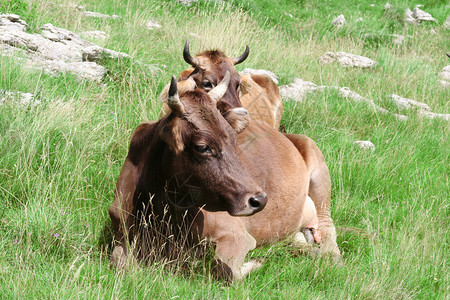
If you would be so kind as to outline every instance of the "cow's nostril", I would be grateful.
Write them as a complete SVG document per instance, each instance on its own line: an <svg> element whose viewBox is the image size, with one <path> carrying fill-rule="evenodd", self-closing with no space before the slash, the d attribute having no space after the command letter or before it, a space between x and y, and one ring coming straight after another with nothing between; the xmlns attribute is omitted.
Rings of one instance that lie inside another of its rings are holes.
<svg viewBox="0 0 450 300"><path fill-rule="evenodd" d="M267 195L264 193L262 193L250 198L249 201L250 206L256 209L262 209L266 205L267 199Z"/></svg>
<svg viewBox="0 0 450 300"><path fill-rule="evenodd" d="M249 200L250 205L255 208L259 208L260 206L260 200L259 202L257 197L251 197Z"/></svg>

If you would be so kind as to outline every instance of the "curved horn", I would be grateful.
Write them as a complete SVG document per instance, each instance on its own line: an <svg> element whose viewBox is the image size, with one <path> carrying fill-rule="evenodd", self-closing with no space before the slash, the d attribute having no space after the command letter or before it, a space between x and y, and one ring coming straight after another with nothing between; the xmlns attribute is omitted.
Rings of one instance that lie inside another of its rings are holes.
<svg viewBox="0 0 450 300"><path fill-rule="evenodd" d="M231 72L227 71L224 77L220 83L208 93L208 94L212 100L216 103L217 103L219 99L221 99L227 90L228 89L228 85L230 81L230 73Z"/></svg>
<svg viewBox="0 0 450 300"><path fill-rule="evenodd" d="M195 67L199 65L199 64L198 60L194 57L191 56L189 49L189 38L187 38L186 41L183 52L183 57L186 62L195 68Z"/></svg>
<svg viewBox="0 0 450 300"><path fill-rule="evenodd" d="M249 47L250 46L246 45L246 48L243 54L238 57L233 58L234 64L235 65L236 65L242 62L248 57L249 53Z"/></svg>
<svg viewBox="0 0 450 300"><path fill-rule="evenodd" d="M184 106L181 102L178 95L177 85L177 81L174 75L172 78L169 90L167 103L170 108L174 113L178 113L181 114L185 112Z"/></svg>

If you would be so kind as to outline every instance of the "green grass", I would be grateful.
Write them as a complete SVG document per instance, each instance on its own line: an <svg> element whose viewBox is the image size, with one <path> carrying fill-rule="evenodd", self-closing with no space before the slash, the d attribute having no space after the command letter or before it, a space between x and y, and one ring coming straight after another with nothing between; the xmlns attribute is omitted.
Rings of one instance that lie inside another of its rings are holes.
<svg viewBox="0 0 450 300"><path fill-rule="evenodd" d="M200 2L186 7L174 1L84 1L79 3L89 10L122 16L116 20L84 18L67 5L70 1L0 1L0 11L20 14L30 25L31 33L47 22L78 32L86 30L105 30L109 36L103 46L128 53L143 63L168 66L160 72L150 72L134 60L102 61L110 71L102 83L80 82L72 75L50 76L37 70L31 70L14 59L0 56L0 89L34 93L41 104L20 105L14 98L0 105L0 291L3 298L126 298L263 299L281 298L294 299L448 299L449 207L449 125L447 121L420 118L416 112L401 112L410 118L400 122L392 116L377 113L364 104L352 102L332 91L309 94L302 103L286 101L282 123L289 132L306 134L315 140L324 154L330 168L332 181L332 216L338 231L338 244L344 256L344 267L336 267L326 260L302 254L283 243L256 250L248 257L265 258L264 266L242 282L229 285L211 280L207 261L193 262L182 268L167 268L158 264L147 266L133 262L125 273L109 269L111 230L107 210L113 199L113 189L125 157L132 131L141 121L157 119L160 109L159 94L171 77L187 67L181 56L185 38L190 36L192 53L211 48L221 48L230 56L237 56L248 43L251 48L250 57L239 68L251 67L273 70L283 85L298 77L321 85L346 86L394 113L400 112L386 100L386 96L393 93L429 104L434 112L448 113L449 90L440 89L437 73L450 62L443 52L449 47L448 32L441 26L449 12L445 1L422 1L424 9L438 19L438 24L424 24L418 27L403 24L402 17L405 9L415 6L407 1L392 2L394 8L387 14L383 9L385 1L232 1L219 4ZM335 64L323 66L316 60L327 51L344 51L368 56L379 63L373 70L345 69ZM411 34L400 47L381 34L369 40L362 36L367 33ZM371 140L376 146L375 151L362 151L352 143L356 140ZM339 30L330 27L331 21L343 12L349 25ZM146 20L157 20L164 27L160 30L147 31L144 26ZM435 29L438 35L429 35L430 29Z"/></svg>

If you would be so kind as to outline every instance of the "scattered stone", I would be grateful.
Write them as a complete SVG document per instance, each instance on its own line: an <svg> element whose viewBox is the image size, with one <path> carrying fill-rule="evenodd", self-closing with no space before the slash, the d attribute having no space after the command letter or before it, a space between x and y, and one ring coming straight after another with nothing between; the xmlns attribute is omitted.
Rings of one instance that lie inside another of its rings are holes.
<svg viewBox="0 0 450 300"><path fill-rule="evenodd" d="M417 25L424 21L430 21L437 22L437 20L431 16L432 15L422 10L417 6L412 11L408 8L405 12L405 17L404 21L407 23Z"/></svg>
<svg viewBox="0 0 450 300"><path fill-rule="evenodd" d="M15 14L2 14L4 15L0 15L0 26L6 26L10 27L13 26L17 28L17 30L24 31L25 33L25 31L28 26L28 24L24 21L19 19L21 17Z"/></svg>
<svg viewBox="0 0 450 300"><path fill-rule="evenodd" d="M417 109L420 116L432 119L435 118L440 118L446 120L450 120L450 114L443 114L431 112L431 109L427 104L423 103L410 99L404 98L394 94L388 96L388 99L391 99L400 109L409 110L413 109Z"/></svg>
<svg viewBox="0 0 450 300"><path fill-rule="evenodd" d="M355 21L360 22L364 21L363 20L363 19L364 18L360 17Z"/></svg>
<svg viewBox="0 0 450 300"><path fill-rule="evenodd" d="M12 100L19 100L20 103L25 105L32 104L40 104L39 100L35 99L34 95L30 93L16 92L11 92L3 90L0 89L0 105L2 105L5 101Z"/></svg>
<svg viewBox="0 0 450 300"><path fill-rule="evenodd" d="M340 28L343 27L346 23L346 21L344 15L341 14L332 21L332 26L333 24L336 28Z"/></svg>
<svg viewBox="0 0 450 300"><path fill-rule="evenodd" d="M421 7L423 7L425 6L421 4L418 4L414 6L419 8Z"/></svg>
<svg viewBox="0 0 450 300"><path fill-rule="evenodd" d="M438 77L440 78L440 82L442 87L446 88L450 87L450 65L448 65L442 69L441 72L438 73Z"/></svg>
<svg viewBox="0 0 450 300"><path fill-rule="evenodd" d="M86 39L97 40L104 42L107 38L108 36L106 32L96 30L98 31L85 31L80 33L80 37L81 37Z"/></svg>
<svg viewBox="0 0 450 300"><path fill-rule="evenodd" d="M259 69L259 70L248 68L246 68L240 72L243 74L248 75L259 74L266 75L272 79L275 83L276 84L278 84L278 78L273 72L266 70Z"/></svg>
<svg viewBox="0 0 450 300"><path fill-rule="evenodd" d="M387 1L384 7L384 10L388 10L393 7L392 6L389 2L388 2Z"/></svg>
<svg viewBox="0 0 450 300"><path fill-rule="evenodd" d="M162 26L158 23L154 21L148 21L145 25L149 30L162 28Z"/></svg>
<svg viewBox="0 0 450 300"><path fill-rule="evenodd" d="M399 109L403 110L420 109L418 110L430 111L431 109L427 104L423 103L410 99L401 97L395 94L387 95L388 99L389 99L395 103Z"/></svg>
<svg viewBox="0 0 450 300"><path fill-rule="evenodd" d="M392 115L399 120L407 120L408 116L391 113L387 110L375 104L373 100L364 97L346 87L332 86L318 86L311 82L296 78L293 83L283 86L279 88L281 97L285 99L290 99L294 101L301 102L308 92L315 91L323 91L329 89L333 89L337 90L340 96L344 98L349 99L356 102L361 102L366 103L375 110L380 112L384 114L388 114Z"/></svg>
<svg viewBox="0 0 450 300"><path fill-rule="evenodd" d="M438 33L433 29L431 29L430 32L431 35L435 35Z"/></svg>
<svg viewBox="0 0 450 300"><path fill-rule="evenodd" d="M289 13L284 13L285 15L291 18L293 18L293 15Z"/></svg>
<svg viewBox="0 0 450 300"><path fill-rule="evenodd" d="M409 8L407 9L406 9L404 18L404 22L410 24L417 25L417 20L413 17L413 13Z"/></svg>
<svg viewBox="0 0 450 300"><path fill-rule="evenodd" d="M442 119L448 121L450 120L450 114L445 114L435 113L427 111L419 111L420 115L427 118L432 119L437 118Z"/></svg>
<svg viewBox="0 0 450 300"><path fill-rule="evenodd" d="M101 46L94 45L82 49L82 60L85 61L94 62L98 61L102 58L117 59L127 58L131 57L127 54L122 52L119 52L101 47Z"/></svg>
<svg viewBox="0 0 450 300"><path fill-rule="evenodd" d="M192 5L193 2L198 2L198 0L177 0L182 4L188 6Z"/></svg>
<svg viewBox="0 0 450 300"><path fill-rule="evenodd" d="M450 29L450 17L449 15L446 19L446 20L443 25L444 29Z"/></svg>
<svg viewBox="0 0 450 300"><path fill-rule="evenodd" d="M40 68L47 72L52 74L63 73L73 73L80 79L84 78L90 80L101 80L106 72L105 68L95 63L94 55L100 53L103 57L112 58L117 58L130 57L126 54L103 48L83 39L78 35L68 30L56 27L51 24L46 24L41 27L42 31L41 34L30 34L25 32L26 24L19 16L13 15L0 15L0 50L2 55L14 56L18 54L18 58L24 61L25 65L35 68Z"/></svg>
<svg viewBox="0 0 450 300"><path fill-rule="evenodd" d="M360 147L360 149L374 151L375 149L375 145L370 141L356 141L352 143Z"/></svg>
<svg viewBox="0 0 450 300"><path fill-rule="evenodd" d="M296 78L292 84L281 86L279 89L281 97L285 99L290 99L294 101L301 102L303 101L303 99L309 91L313 91L317 89L317 85L311 82L302 80L303 79L297 78Z"/></svg>
<svg viewBox="0 0 450 300"><path fill-rule="evenodd" d="M369 7L375 7L375 4L370 4Z"/></svg>
<svg viewBox="0 0 450 300"><path fill-rule="evenodd" d="M335 53L331 52L327 52L318 59L321 64L328 64L337 61L341 66L348 67L354 67L367 68L375 66L377 63L369 58L361 56L343 52L339 52Z"/></svg>
<svg viewBox="0 0 450 300"><path fill-rule="evenodd" d="M416 20L420 22L423 21L430 21L437 22L437 20L431 16L432 15L418 8L421 6L416 5L416 6L413 10L413 16Z"/></svg>
<svg viewBox="0 0 450 300"><path fill-rule="evenodd" d="M121 16L115 15L108 15L97 12L86 11L82 11L82 14L87 17L100 18L115 19L119 19L120 17Z"/></svg>

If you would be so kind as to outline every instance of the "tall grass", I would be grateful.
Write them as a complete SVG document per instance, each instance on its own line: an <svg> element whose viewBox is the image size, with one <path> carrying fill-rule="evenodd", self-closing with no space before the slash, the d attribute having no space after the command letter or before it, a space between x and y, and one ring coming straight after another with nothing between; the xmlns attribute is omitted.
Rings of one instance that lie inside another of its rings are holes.
<svg viewBox="0 0 450 300"><path fill-rule="evenodd" d="M399 0L391 13L384 13L382 1L375 1L375 8L370 8L368 0L360 3L297 1L227 3L217 4L202 1L187 8L175 1L85 1L78 3L93 11L122 16L117 20L85 18L70 6L70 1L49 2L37 0L0 6L29 18L30 32L37 31L46 22L78 32L86 30L104 30L109 35L103 46L131 54L134 59L102 62L110 71L101 84L81 81L70 75L50 76L37 70L29 69L18 60L0 56L0 89L34 93L41 104L22 105L16 98L5 101L0 107L0 291L4 298L261 298L337 298L366 299L397 298L401 299L420 298L445 299L448 295L448 266L449 166L448 121L423 119L415 112L401 112L409 116L409 120L402 122L389 115L379 114L364 104L350 102L332 91L308 95L302 103L286 101L283 123L288 132L306 134L315 140L324 153L332 178L332 215L338 230L338 244L344 256L344 267L338 268L324 260L306 256L284 244L273 245L250 253L253 258L264 257L266 261L262 268L243 281L229 286L211 279L205 262L191 264L192 272L173 273L159 264L145 265L134 262L126 272L118 272L109 268L111 230L107 209L113 198L113 189L126 154L131 133L140 122L157 118L160 109L159 94L171 76L187 68L181 54L185 38L190 36L192 53L212 48L222 49L230 56L238 56L249 43L251 56L239 68L249 67L273 70L284 85L297 77L323 85L346 86L394 112L399 111L386 100L386 95L393 93L427 103L435 112L448 113L449 90L439 87L437 73L449 62L442 51L448 44L447 33L441 25L446 15L444 2L423 1L424 9L437 18L440 23L415 27L403 24L400 17L409 3ZM317 60L326 51L344 51L368 56L379 63L373 70L345 69L337 65L320 65ZM387 38L368 40L361 35L369 31L412 35L402 46L395 45ZM330 26L335 7L340 7L348 22L347 28L336 30ZM377 146L374 152L361 151L352 141L370 139ZM161 22L163 29L149 31L144 27L147 19ZM150 72L142 63L163 67L161 72ZM292 19L283 13L291 8ZM429 35L430 28L437 30L437 35Z"/></svg>

